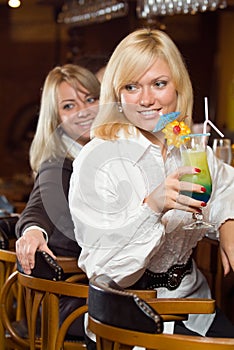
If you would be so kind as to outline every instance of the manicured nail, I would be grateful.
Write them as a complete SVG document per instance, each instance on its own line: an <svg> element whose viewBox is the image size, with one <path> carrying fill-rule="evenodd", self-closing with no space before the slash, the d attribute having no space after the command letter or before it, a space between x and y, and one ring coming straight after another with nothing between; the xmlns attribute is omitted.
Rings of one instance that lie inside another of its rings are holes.
<svg viewBox="0 0 234 350"><path fill-rule="evenodd" d="M194 168L194 170L196 173L200 173L201 171L202 170L198 168Z"/></svg>
<svg viewBox="0 0 234 350"><path fill-rule="evenodd" d="M202 192L206 192L206 188L202 186L201 189Z"/></svg>
<svg viewBox="0 0 234 350"><path fill-rule="evenodd" d="M205 202L201 202L201 206L204 207L207 205Z"/></svg>

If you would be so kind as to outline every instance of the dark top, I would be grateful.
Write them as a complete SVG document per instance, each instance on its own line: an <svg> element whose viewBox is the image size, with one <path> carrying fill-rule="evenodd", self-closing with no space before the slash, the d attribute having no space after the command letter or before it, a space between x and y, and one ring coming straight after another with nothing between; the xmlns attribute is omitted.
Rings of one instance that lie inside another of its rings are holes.
<svg viewBox="0 0 234 350"><path fill-rule="evenodd" d="M68 199L69 183L72 171L72 160L65 158L66 159L50 160L43 163L36 177L33 189L31 193L26 207L21 214L16 226L16 234L19 238L28 226L36 225L44 229L48 235L48 245L55 255L72 256L78 257L80 253L80 248L75 240L74 231L74 226L71 217L68 204Z"/></svg>

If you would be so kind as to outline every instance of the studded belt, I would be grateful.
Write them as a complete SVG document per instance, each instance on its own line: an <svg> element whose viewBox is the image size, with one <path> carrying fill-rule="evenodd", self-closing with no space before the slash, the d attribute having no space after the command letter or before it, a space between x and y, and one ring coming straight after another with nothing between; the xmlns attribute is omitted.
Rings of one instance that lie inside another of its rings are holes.
<svg viewBox="0 0 234 350"><path fill-rule="evenodd" d="M180 284L185 275L190 274L192 271L192 260L190 257L186 264L177 264L170 267L167 271L168 272L159 273L155 273L147 269L143 275L133 286L127 288L136 289L152 289L162 287L168 288L166 289L171 290L175 290Z"/></svg>

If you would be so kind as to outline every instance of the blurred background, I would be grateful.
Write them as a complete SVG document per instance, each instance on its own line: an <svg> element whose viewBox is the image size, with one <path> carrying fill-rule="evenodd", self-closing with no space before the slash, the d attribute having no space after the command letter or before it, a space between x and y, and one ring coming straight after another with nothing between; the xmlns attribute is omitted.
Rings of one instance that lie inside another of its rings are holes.
<svg viewBox="0 0 234 350"><path fill-rule="evenodd" d="M144 26L149 26L165 30L174 40L183 54L191 76L195 94L194 121L198 123L204 122L204 97L207 96L209 101L209 117L220 129L229 135L234 133L234 0L217 3L211 0L201 0L201 8L197 13L194 9L188 12L187 4L192 1L173 1L182 8L176 9L171 7L167 0L167 8L159 9L152 6L157 1L151 0L108 1L76 0L21 0L21 5L17 8L11 8L6 0L0 0L0 40L1 44L0 65L0 154L1 158L0 177L0 191L16 201L26 200L31 188L32 182L28 160L28 152L37 122L41 88L48 71L55 66L69 62L77 62L83 57L109 57L117 43L132 30Z"/></svg>

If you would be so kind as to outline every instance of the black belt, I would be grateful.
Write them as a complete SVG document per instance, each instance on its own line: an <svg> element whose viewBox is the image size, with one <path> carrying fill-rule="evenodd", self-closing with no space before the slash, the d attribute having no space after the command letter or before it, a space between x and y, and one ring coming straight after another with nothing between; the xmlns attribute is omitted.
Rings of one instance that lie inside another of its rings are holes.
<svg viewBox="0 0 234 350"><path fill-rule="evenodd" d="M161 287L165 287L169 290L175 290L180 284L185 275L190 274L192 271L192 261L191 257L190 257L186 264L177 264L170 267L167 271L168 272L159 273L155 273L147 269L144 273L142 277L132 286L127 288L136 289L153 289Z"/></svg>

